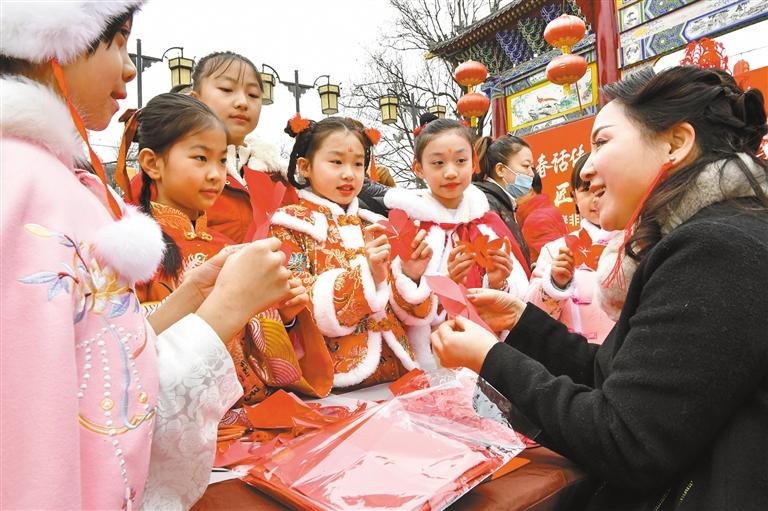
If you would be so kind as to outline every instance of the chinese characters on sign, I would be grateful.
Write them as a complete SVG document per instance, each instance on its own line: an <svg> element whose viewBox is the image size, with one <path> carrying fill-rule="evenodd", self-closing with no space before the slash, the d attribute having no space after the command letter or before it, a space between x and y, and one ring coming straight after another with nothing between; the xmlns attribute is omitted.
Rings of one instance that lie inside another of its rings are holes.
<svg viewBox="0 0 768 511"><path fill-rule="evenodd" d="M525 137L532 150L537 171L542 180L542 193L546 194L555 207L559 209L568 228L573 231L579 227L579 217L576 211L570 183L574 162L589 149L589 139L594 117L583 119L538 132Z"/></svg>

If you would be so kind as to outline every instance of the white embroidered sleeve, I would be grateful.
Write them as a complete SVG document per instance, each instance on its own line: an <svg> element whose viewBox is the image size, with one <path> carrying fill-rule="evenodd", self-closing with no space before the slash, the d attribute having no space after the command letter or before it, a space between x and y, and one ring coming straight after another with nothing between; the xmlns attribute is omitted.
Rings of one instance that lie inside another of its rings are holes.
<svg viewBox="0 0 768 511"><path fill-rule="evenodd" d="M232 361L224 345L210 326L198 316L190 314L173 325L161 334L156 341L160 385L148 477L142 505L143 509L181 510L190 508L205 491L214 459L218 424L222 416L242 394L242 389L237 379Z"/></svg>

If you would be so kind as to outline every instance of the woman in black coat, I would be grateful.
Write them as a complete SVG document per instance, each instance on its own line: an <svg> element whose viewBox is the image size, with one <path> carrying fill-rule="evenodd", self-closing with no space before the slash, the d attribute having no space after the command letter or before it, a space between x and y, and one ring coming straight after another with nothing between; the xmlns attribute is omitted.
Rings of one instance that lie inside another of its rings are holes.
<svg viewBox="0 0 768 511"><path fill-rule="evenodd" d="M626 241L611 261L601 261L605 286L627 295L618 323L601 346L590 345L531 304L524 304L505 294L482 290L472 298L485 320L497 330L512 329L504 343L462 317L445 323L432 335L433 349L445 366L469 366L508 397L527 424L518 430L575 461L602 481L586 508L598 510L763 510L768 502L768 220L768 169L755 155L767 128L762 94L756 90L742 91L726 72L679 66L657 74L644 70L605 88L611 100L596 117L592 133L592 167L581 175L600 195L600 224L608 229L625 229Z"/></svg>

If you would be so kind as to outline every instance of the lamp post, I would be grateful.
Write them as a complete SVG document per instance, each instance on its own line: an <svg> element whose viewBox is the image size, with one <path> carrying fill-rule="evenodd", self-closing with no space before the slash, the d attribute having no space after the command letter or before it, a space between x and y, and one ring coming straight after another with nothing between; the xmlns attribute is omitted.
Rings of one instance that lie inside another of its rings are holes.
<svg viewBox="0 0 768 511"><path fill-rule="evenodd" d="M160 58L142 54L142 46L141 39L137 39L137 50L135 54L131 53L129 55L137 70L137 104L140 109L143 104L142 92L143 86L142 77L143 71L155 63L163 61L170 50L180 50L180 55L168 61L169 68L171 72L172 87L182 84L191 84L191 73L195 60L183 57L183 47L175 46L169 48L165 50Z"/></svg>
<svg viewBox="0 0 768 511"><path fill-rule="evenodd" d="M275 77L283 85L287 87L295 97L295 103L296 113L300 113L300 98L302 94L308 90L317 88L321 102L321 110L323 114L330 115L338 113L338 100L340 93L340 85L330 83L330 75L321 75L315 79L312 85L302 84L299 80L299 74L298 70L294 70L294 82L282 80L276 70L267 64L262 64L261 76L264 87L262 98L262 104L269 105L274 102L274 93ZM327 82L317 87L318 81L325 78Z"/></svg>

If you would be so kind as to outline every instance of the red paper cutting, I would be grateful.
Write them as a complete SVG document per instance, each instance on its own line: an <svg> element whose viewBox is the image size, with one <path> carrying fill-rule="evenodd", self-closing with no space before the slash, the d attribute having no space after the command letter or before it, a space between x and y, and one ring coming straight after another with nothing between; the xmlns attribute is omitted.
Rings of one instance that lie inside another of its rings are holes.
<svg viewBox="0 0 768 511"><path fill-rule="evenodd" d="M574 259L574 266L577 267L584 265L593 270L597 269L599 258L605 247L604 245L595 244L586 230L582 229L579 233L578 237L574 235L565 235L565 241L566 245L572 252Z"/></svg>
<svg viewBox="0 0 768 511"><path fill-rule="evenodd" d="M487 235L480 235L472 241L462 241L458 244L463 247L465 252L469 253L474 255L474 262L479 266L487 270L492 267L491 257L489 253L490 250L504 250L508 251L507 240L503 238L498 238L491 241Z"/></svg>
<svg viewBox="0 0 768 511"><path fill-rule="evenodd" d="M252 241L265 239L268 235L272 215L280 208L287 193L287 187L282 182L274 182L267 173L252 170L244 172L244 178L248 187L249 196L253 213L253 221L245 238ZM281 249L285 255L285 260L287 265L293 250L288 245L282 244Z"/></svg>
<svg viewBox="0 0 768 511"><path fill-rule="evenodd" d="M445 276L429 275L425 277L430 288L437 296L441 304L446 311L449 317L462 316L476 323L492 333L495 333L481 318L474 307L467 299L467 289L462 285L457 283Z"/></svg>
<svg viewBox="0 0 768 511"><path fill-rule="evenodd" d="M399 256L402 261L409 261L413 250L412 244L418 232L418 228L403 210L397 209L391 209L387 220L379 222L386 227L386 232L392 251L392 257Z"/></svg>

